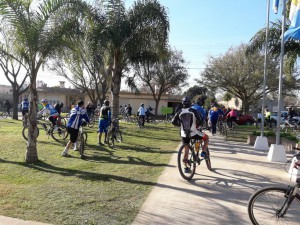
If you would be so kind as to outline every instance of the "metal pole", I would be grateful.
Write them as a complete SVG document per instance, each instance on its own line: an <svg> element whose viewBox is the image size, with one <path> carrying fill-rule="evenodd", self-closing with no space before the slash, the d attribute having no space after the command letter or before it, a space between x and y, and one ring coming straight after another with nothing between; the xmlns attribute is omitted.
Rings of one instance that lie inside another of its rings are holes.
<svg viewBox="0 0 300 225"><path fill-rule="evenodd" d="M270 5L270 0L267 0L267 10L266 27L266 31L265 46L265 50L264 67L264 72L263 89L263 94L262 109L261 114L262 112L261 130L261 136L265 135L264 134L264 117L265 107L266 89L266 83L267 75L268 69L267 71L268 63L267 57L268 49L268 45L269 27L269 23Z"/></svg>
<svg viewBox="0 0 300 225"><path fill-rule="evenodd" d="M279 145L280 143L280 127L281 109L282 91L282 86L283 68L284 49L284 35L283 35L285 32L285 24L286 6L286 0L283 0L282 19L282 29L281 42L281 46L280 63L280 67L279 82L278 101L277 117L277 121L276 140L276 145Z"/></svg>

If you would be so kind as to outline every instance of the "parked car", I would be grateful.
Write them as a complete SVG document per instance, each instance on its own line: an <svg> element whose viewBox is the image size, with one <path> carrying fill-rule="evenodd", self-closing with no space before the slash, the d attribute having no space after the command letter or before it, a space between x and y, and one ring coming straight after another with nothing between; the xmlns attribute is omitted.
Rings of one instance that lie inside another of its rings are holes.
<svg viewBox="0 0 300 225"><path fill-rule="evenodd" d="M288 111L281 111L280 120L280 124L283 124L284 122L284 118L288 115ZM278 113L276 112L272 112L271 119L273 122L274 120L274 125L278 124L277 123L277 119Z"/></svg>
<svg viewBox="0 0 300 225"><path fill-rule="evenodd" d="M236 124L241 125L251 125L255 123L255 118L253 116L249 115L238 114L237 121L236 119Z"/></svg>

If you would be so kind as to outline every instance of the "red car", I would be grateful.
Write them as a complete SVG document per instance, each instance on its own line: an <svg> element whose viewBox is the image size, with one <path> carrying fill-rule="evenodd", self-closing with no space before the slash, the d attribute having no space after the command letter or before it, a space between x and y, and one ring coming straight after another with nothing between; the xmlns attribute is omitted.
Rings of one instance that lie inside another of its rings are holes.
<svg viewBox="0 0 300 225"><path fill-rule="evenodd" d="M254 117L249 115L238 114L237 121L236 119L236 124L241 125L253 125L255 121Z"/></svg>

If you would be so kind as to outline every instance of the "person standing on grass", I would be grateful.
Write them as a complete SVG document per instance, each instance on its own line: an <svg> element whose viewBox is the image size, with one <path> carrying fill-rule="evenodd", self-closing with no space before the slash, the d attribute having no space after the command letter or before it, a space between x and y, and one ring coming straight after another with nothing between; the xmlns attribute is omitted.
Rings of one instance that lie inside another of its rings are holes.
<svg viewBox="0 0 300 225"><path fill-rule="evenodd" d="M141 105L139 109L138 108L138 113L139 119L143 120L142 121L142 124L140 125L144 126L145 120L146 110L143 103L141 103Z"/></svg>
<svg viewBox="0 0 300 225"><path fill-rule="evenodd" d="M4 102L4 106L6 107L6 111L10 116L10 112L11 106L10 102L6 99Z"/></svg>
<svg viewBox="0 0 300 225"><path fill-rule="evenodd" d="M80 101L78 101L76 106L72 109L71 108L70 116L67 126L67 130L70 135L70 139L65 148L63 152L62 151L62 156L67 156L69 155L68 152L72 144L74 144L74 149L75 151L78 150L76 141L78 136L79 130L80 127L82 122L85 121L88 123L89 123L89 118L84 107L84 103L81 99Z"/></svg>
<svg viewBox="0 0 300 225"><path fill-rule="evenodd" d="M98 143L99 145L103 145L101 141L102 136L103 132L105 134L104 141L105 145L107 142L107 136L108 128L110 124L111 120L111 110L109 105L109 101L107 100L105 100L103 105L100 110L99 123L98 128L99 126L98 135Z"/></svg>

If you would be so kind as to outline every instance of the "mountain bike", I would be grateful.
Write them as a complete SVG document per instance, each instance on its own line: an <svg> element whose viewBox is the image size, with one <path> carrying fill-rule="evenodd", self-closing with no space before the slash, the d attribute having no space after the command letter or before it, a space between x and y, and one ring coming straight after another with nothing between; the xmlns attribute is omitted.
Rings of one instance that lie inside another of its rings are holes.
<svg viewBox="0 0 300 225"><path fill-rule="evenodd" d="M180 148L179 149L177 161L180 174L185 180L191 180L193 177L195 173L197 165L199 166L204 159L207 167L210 171L212 169L211 164L210 153L208 147L206 150L206 157L201 157L201 153L199 156L199 151L201 151L202 147L202 142L204 142L200 139L191 139L190 144L182 144Z"/></svg>
<svg viewBox="0 0 300 225"><path fill-rule="evenodd" d="M284 187L276 186L271 186L260 189L253 193L248 202L248 214L252 224L257 225L262 225L291 224L299 224L300 220L300 195L299 191L300 183L300 178L297 178L295 184ZM298 155L297 160L300 155L299 153L294 156ZM296 165L300 166L300 164Z"/></svg>
<svg viewBox="0 0 300 225"><path fill-rule="evenodd" d="M51 124L45 122L40 119L37 119L37 129L38 127L37 134L37 138L39 135L40 129L44 130L49 139L49 135L50 136L55 140L59 142L60 141L64 140L68 137L68 133L66 127L61 125L62 126L55 126L55 127ZM24 126L22 132L23 138L26 140L28 140L28 126Z"/></svg>
<svg viewBox="0 0 300 225"><path fill-rule="evenodd" d="M113 148L115 144L115 142L121 142L123 141L123 137L122 132L119 127L118 123L118 119L114 119L111 124L111 126L108 131L107 136L107 140L109 147Z"/></svg>

